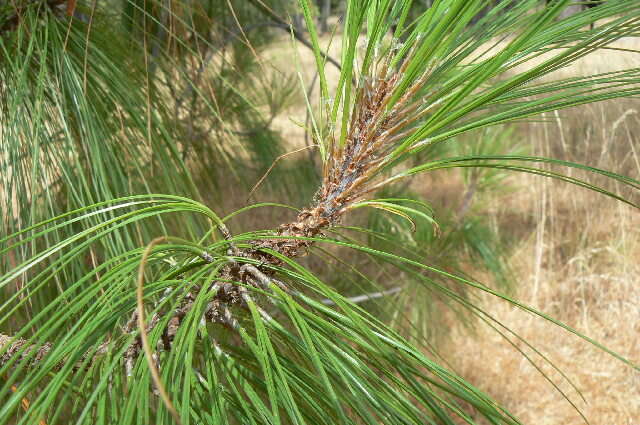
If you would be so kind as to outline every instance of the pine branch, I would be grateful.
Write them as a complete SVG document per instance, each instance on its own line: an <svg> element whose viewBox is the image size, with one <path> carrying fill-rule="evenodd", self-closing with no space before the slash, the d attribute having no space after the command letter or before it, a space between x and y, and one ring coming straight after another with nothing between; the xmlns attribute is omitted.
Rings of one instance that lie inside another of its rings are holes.
<svg viewBox="0 0 640 425"><path fill-rule="evenodd" d="M9 347L0 358L0 367L4 365L22 350L25 350L20 353L20 358L16 360L19 361L30 356L30 355L35 354L33 359L31 360L31 364L39 363L52 349L52 343L46 343L39 347L33 344L32 345L26 340L20 338L16 339L8 335L0 333L0 350L5 350L5 348L8 344Z"/></svg>
<svg viewBox="0 0 640 425"><path fill-rule="evenodd" d="M376 299L395 294L403 290L403 287L395 287L388 290L370 293L360 295L347 298L347 300L355 304L371 300ZM321 302L325 305L331 306L336 304L333 300L329 299L323 299Z"/></svg>
<svg viewBox="0 0 640 425"><path fill-rule="evenodd" d="M49 342L39 345L33 344L26 340L21 338L17 339L6 334L0 333L0 351L5 351L0 358L0 367L2 367L8 362L12 360L19 362L29 358L28 362L30 367L34 367L48 355L53 348L53 344ZM92 351L92 359L104 355L108 349L108 343L106 342L99 346L97 350ZM83 359L84 361L90 353L85 353ZM19 356L16 360L13 356ZM58 367L62 367L61 363Z"/></svg>
<svg viewBox="0 0 640 425"><path fill-rule="evenodd" d="M354 110L359 111L351 125L345 146L341 148L334 146L332 157L314 204L301 212L293 222L281 225L274 234L278 238L252 241L249 248L237 248L231 243L232 235L221 222L219 228L224 237L229 241L227 255L231 258L250 260L258 266L231 259L220 271L218 279L208 287L200 287L199 291L216 291L215 297L208 303L202 318L212 324L220 324L232 329L238 329L237 320L231 312L232 307L246 307L250 298L247 287L233 283L237 282L266 291L274 284L284 291L289 292L286 285L274 278L273 266L282 264L281 260L265 251L271 250L289 258L294 258L305 254L312 244L306 238L321 236L325 230L338 223L354 203L367 193L375 171L381 166L388 143L405 127L396 124L399 119L398 115L410 100L407 96L387 114L385 107L398 81L398 75L382 67L375 80L365 82L359 89L360 95ZM146 326L148 334L170 314L169 324L163 332L157 347L158 351L167 351L171 349L175 335L185 317L192 310L197 294L189 292L174 310L155 314ZM9 348L0 360L0 367L8 361L28 343L22 339L15 340L6 334L0 338L0 350L9 344ZM124 357L127 375L131 374L136 360L141 352L141 341L137 337L126 351ZM29 355L34 349L38 350L30 365L37 364L51 350L52 344L48 343L39 348L32 346L25 350L20 356ZM135 311L123 329L124 334L134 334L137 317ZM394 293L397 289L364 296L368 299ZM215 258L206 252L201 255L201 259L211 264ZM356 298L353 302L360 302L365 299ZM162 303L162 298L156 305Z"/></svg>

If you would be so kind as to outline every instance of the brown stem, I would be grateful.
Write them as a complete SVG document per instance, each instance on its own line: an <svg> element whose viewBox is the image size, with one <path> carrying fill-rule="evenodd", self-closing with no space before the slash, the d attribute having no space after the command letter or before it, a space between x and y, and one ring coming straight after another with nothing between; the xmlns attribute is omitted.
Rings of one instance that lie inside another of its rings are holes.
<svg viewBox="0 0 640 425"><path fill-rule="evenodd" d="M19 361L32 355L31 363L37 363L51 350L52 346L49 342L39 347L34 344L30 345L28 341L21 338L16 339L8 335L0 333L0 350L4 350L7 345L9 347L0 358L0 366L5 364L21 351Z"/></svg>

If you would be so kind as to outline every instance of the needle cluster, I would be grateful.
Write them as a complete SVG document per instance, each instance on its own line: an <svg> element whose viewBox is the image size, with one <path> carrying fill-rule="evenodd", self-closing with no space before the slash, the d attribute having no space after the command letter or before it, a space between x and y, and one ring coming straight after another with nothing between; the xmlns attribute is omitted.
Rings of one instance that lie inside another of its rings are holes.
<svg viewBox="0 0 640 425"><path fill-rule="evenodd" d="M353 204L378 187L374 182L375 178L392 159L391 154L399 141L412 134L415 129L415 123L431 111L436 103L429 104L417 98L417 94L431 74L430 69L414 82L398 100L393 100L412 54L398 70L394 70L390 63L392 55L388 54L384 59L376 61L375 77L362 77L359 83L346 139L342 144L333 140L330 144L329 157L323 171L323 183L316 195L314 204L309 208L304 208L293 222L281 225L278 230L278 236L291 236L295 238L310 238L320 235L324 229L338 222L343 215ZM290 258L300 255L300 251L309 247L309 241L301 239L280 239L261 243L259 247L273 249Z"/></svg>

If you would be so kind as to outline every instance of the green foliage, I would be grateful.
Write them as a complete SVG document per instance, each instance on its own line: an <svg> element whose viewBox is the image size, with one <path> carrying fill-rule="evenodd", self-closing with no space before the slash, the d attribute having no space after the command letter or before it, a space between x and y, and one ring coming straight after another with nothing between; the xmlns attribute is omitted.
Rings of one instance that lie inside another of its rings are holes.
<svg viewBox="0 0 640 425"><path fill-rule="evenodd" d="M20 11L19 23L0 39L2 171L4 233L0 239L2 303L0 307L0 423L72 423L323 424L520 423L494 400L441 365L427 345L430 334L429 307L465 311L514 344L521 343L546 358L475 302L473 293L488 293L566 329L633 367L629 361L564 324L462 273L471 258L501 277L504 263L490 248L491 235L470 210L441 216L410 190L388 185L418 174L453 168L462 169L467 189L479 193L501 182L505 171L528 172L577 184L636 206L632 200L544 166L571 167L603 175L637 191L640 181L587 166L514 152L506 143L512 136L495 126L559 108L638 94L639 69L541 82L540 78L601 47L639 32L640 8L624 0L610 0L594 11L556 20L568 1L560 0L543 9L534 1L502 1L482 19L475 18L488 2L479 0L440 0L415 19L408 19L411 1L349 0L346 5L340 74L336 90L331 93L310 1L300 0L317 63L322 96L312 123L328 123L311 129L323 166L323 186L316 198L329 202L355 181L362 184L339 214L372 206L366 229L329 223L314 233L287 233L264 230L246 231L242 220L255 208L293 208L274 204L254 204L222 217L200 201L202 189L212 192L218 177L246 176L253 166L262 172L279 154L267 124L293 92L290 78L270 73L253 55L262 40L246 28L232 34L241 44L215 43L230 21L262 19L251 7L230 2L128 1L115 13L108 2L80 2L77 11L90 19L70 19L40 1ZM353 149L364 145L353 134L373 134L374 148L355 174L345 174ZM400 291L377 297L377 310L356 299L350 281L367 291L405 285ZM137 326L137 287L146 312L146 326ZM366 271L343 257L347 251L367 260ZM148 335L153 357L141 351L140 334ZM304 211L285 230L306 227ZM333 172L343 177L335 189L325 183ZM300 260L294 246L309 247L309 259ZM325 263L337 282L319 277ZM383 276L368 276L373 263ZM595 30L588 29L594 19L603 19ZM160 385L167 391L168 401L159 396ZM226 224L241 231L229 235ZM160 383L151 379L158 368ZM439 225L443 236L432 236ZM438 304L419 301L437 298Z"/></svg>

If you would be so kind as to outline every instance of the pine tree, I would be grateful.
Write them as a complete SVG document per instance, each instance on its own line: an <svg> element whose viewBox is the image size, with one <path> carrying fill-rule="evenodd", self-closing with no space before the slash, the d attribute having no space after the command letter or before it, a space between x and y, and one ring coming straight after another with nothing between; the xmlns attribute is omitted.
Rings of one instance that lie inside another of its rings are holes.
<svg viewBox="0 0 640 425"><path fill-rule="evenodd" d="M541 82L540 78L640 30L640 6L624 0L611 0L594 9L558 20L569 1L561 0L543 8L537 0L502 1L478 18L489 2L481 0L440 0L410 20L411 1L347 0L339 77L332 91L325 70L328 60L320 45L311 1L299 0L320 77L320 104L308 106L321 179L316 195L275 229L249 230L242 219L257 208L296 209L284 204L256 203L221 216L214 202L204 204L202 190L213 190L220 177L247 176L254 161L273 162L278 152L264 153L268 122L256 101L254 83L265 77L255 50L265 38L251 33L251 18L259 26L291 5L256 0L239 8L235 2L126 0L118 9L113 1L21 1L0 7L2 94L3 225L8 231L0 240L3 298L0 316L0 375L2 379L0 423L194 423L201 424L472 423L517 424L517 418L433 357L420 333L404 333L386 314L366 308L337 285L329 285L313 259L334 258L335 273L366 275L341 258L343 252L359 252L402 281L411 281L423 297L440 297L454 310L465 310L510 340L520 339L459 289L488 293L559 325L635 368L628 360L566 325L486 285L385 244L384 235L369 228L343 225L356 209L372 208L416 224L434 226L437 221L424 201L387 194L418 174L453 168L523 172L558 179L636 206L635 202L561 170L571 168L606 177L635 191L640 188L637 180L581 164L486 149L461 150L453 157L438 148L478 129L502 131L500 125L563 108L639 93L640 69ZM412 317L423 303L395 303L388 285L379 294L391 316ZM242 72L256 66L254 79Z"/></svg>

